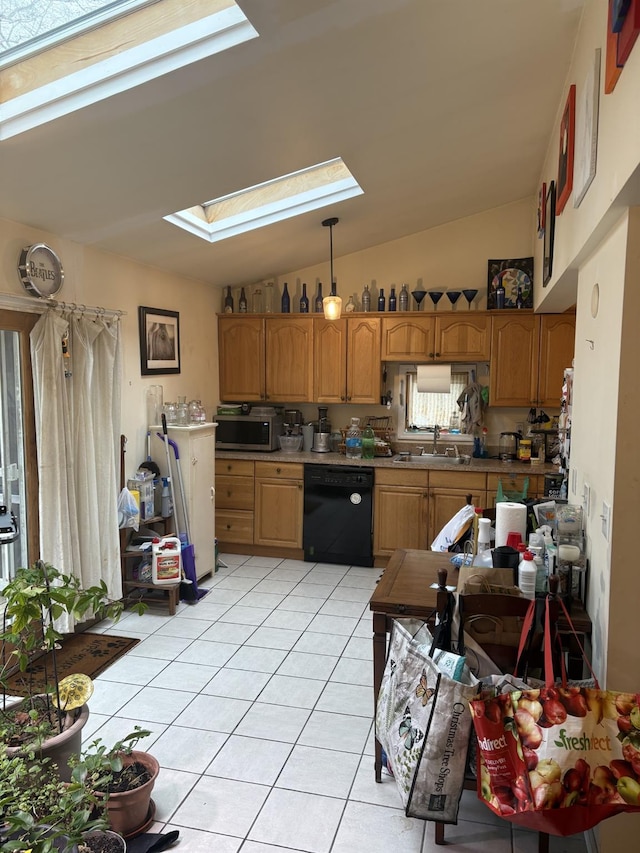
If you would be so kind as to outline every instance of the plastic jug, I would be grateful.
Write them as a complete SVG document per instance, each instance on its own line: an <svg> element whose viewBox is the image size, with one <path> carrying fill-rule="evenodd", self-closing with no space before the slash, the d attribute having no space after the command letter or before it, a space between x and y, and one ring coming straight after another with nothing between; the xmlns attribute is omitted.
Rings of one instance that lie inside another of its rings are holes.
<svg viewBox="0 0 640 853"><path fill-rule="evenodd" d="M174 584L180 582L182 575L181 542L178 537L155 538L152 543L152 584L159 585Z"/></svg>

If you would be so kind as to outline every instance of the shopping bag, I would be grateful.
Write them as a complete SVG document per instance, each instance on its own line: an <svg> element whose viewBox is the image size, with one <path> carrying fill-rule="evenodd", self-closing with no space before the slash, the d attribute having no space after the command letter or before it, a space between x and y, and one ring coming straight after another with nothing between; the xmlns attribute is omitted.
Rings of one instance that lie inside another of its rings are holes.
<svg viewBox="0 0 640 853"><path fill-rule="evenodd" d="M431 548L432 551L447 551L457 544L462 544L465 536L469 534L472 528L472 524L475 513L475 507L471 504L467 504L458 511L447 523L438 534L432 543Z"/></svg>
<svg viewBox="0 0 640 853"><path fill-rule="evenodd" d="M478 693L478 680L470 673L460 655L434 648L434 639L425 624L413 619L398 619L393 622L389 651L376 708L376 735L386 753L388 766L393 774L407 816L453 823L457 822L458 806L463 787L466 758L471 728L469 700Z"/></svg>
<svg viewBox="0 0 640 853"><path fill-rule="evenodd" d="M564 675L556 684L553 679L550 632L545 625L545 682L543 687L503 692L491 698L474 699L470 702L478 747L478 795L493 811L516 825L560 836L583 832L615 814L640 810L640 695L600 689L594 675L592 687L568 683Z"/></svg>

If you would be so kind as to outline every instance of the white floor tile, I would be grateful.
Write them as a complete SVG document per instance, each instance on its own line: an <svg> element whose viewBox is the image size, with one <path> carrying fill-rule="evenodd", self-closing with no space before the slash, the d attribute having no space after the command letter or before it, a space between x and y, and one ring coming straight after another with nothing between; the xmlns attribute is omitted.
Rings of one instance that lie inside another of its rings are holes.
<svg viewBox="0 0 640 853"><path fill-rule="evenodd" d="M247 590L225 588L221 588L222 584L227 581L222 581L212 589L207 598L206 605L224 605L231 606L236 604L247 594ZM250 585L254 585L253 581L249 580Z"/></svg>
<svg viewBox="0 0 640 853"><path fill-rule="evenodd" d="M198 829L244 838L248 832L270 791L268 786L260 785L208 776L202 776L193 788L175 814L172 819L174 823Z"/></svg>
<svg viewBox="0 0 640 853"><path fill-rule="evenodd" d="M339 656L343 651L348 640L347 636L341 635L326 635L312 631L305 631L300 638L292 650L315 654L322 654L334 656Z"/></svg>
<svg viewBox="0 0 640 853"><path fill-rule="evenodd" d="M201 664L208 666L223 666L233 655L239 647L238 643L218 642L203 640L196 640L191 642L188 648L176 658L177 660L184 663Z"/></svg>
<svg viewBox="0 0 640 853"><path fill-rule="evenodd" d="M229 567L234 567L239 566L246 563L249 558L247 555L243 555L232 553L219 553L219 559Z"/></svg>
<svg viewBox="0 0 640 853"><path fill-rule="evenodd" d="M233 732L235 728L251 707L251 701L234 698L211 696L201 694L193 698L190 704L178 721L183 726L198 728L227 733Z"/></svg>
<svg viewBox="0 0 640 853"><path fill-rule="evenodd" d="M372 690L373 682L373 668L370 662L347 657L343 657L339 661L330 677L331 681L364 686Z"/></svg>
<svg viewBox="0 0 640 853"><path fill-rule="evenodd" d="M163 832L169 832L176 829L180 833L176 850L189 851L189 853L213 853L238 853L243 839L189 828L172 823L165 825Z"/></svg>
<svg viewBox="0 0 640 853"><path fill-rule="evenodd" d="M272 609L278 606L285 598L285 594L280 594L264 592L250 592L245 594L242 600L242 606L260 608L267 608Z"/></svg>
<svg viewBox="0 0 640 853"><path fill-rule="evenodd" d="M358 621L356 618L341 616L325 616L317 614L309 625L309 631L324 634L328 636L335 635L340 635L350 637Z"/></svg>
<svg viewBox="0 0 640 853"><path fill-rule="evenodd" d="M329 682L326 686L317 704L317 709L366 717L370 719L373 715L374 701L372 690L367 687Z"/></svg>
<svg viewBox="0 0 640 853"><path fill-rule="evenodd" d="M230 668L250 670L260 672L274 673L278 668L286 656L286 650L243 646L232 656L228 662Z"/></svg>
<svg viewBox="0 0 640 853"><path fill-rule="evenodd" d="M274 675L257 698L260 702L291 707L313 709L324 687L324 682L317 680L284 675Z"/></svg>
<svg viewBox="0 0 640 853"><path fill-rule="evenodd" d="M270 571L268 578L270 580L279 580L289 582L296 584L302 580L309 572L309 568L289 567L282 565L277 568Z"/></svg>
<svg viewBox="0 0 640 853"><path fill-rule="evenodd" d="M318 654L314 654L292 651L287 656L276 672L281 675L287 675L315 679L319 679L325 681L329 679L338 661L338 657Z"/></svg>
<svg viewBox="0 0 640 853"><path fill-rule="evenodd" d="M457 825L449 825L445 826L444 834L447 851L451 853L475 853L479 850L491 850L491 853L511 853L512 849L510 826L505 820L501 826L481 824L460 820ZM421 853L441 853L443 847L435 845L435 828L433 822L427 822L423 848Z"/></svg>
<svg viewBox="0 0 640 853"><path fill-rule="evenodd" d="M106 714L117 714L123 706L135 696L142 688L138 685L110 681L101 676L94 680L94 691L91 698L89 707L91 713Z"/></svg>
<svg viewBox="0 0 640 853"><path fill-rule="evenodd" d="M304 580L297 584L291 594L293 595L308 596L314 598L328 598L335 588L335 583L323 584L309 582L306 577Z"/></svg>
<svg viewBox="0 0 640 853"><path fill-rule="evenodd" d="M304 579L305 583L329 585L333 588L339 583L343 575L343 571L333 572L319 568L315 568L310 572L308 573Z"/></svg>
<svg viewBox="0 0 640 853"><path fill-rule="evenodd" d="M295 743L309 717L310 712L305 709L260 703L256 702L252 705L236 728L233 734L279 741L287 743Z"/></svg>
<svg viewBox="0 0 640 853"><path fill-rule="evenodd" d="M305 631L314 616L310 613L276 609L262 624L266 627L270 627L285 628L291 630Z"/></svg>
<svg viewBox="0 0 640 853"><path fill-rule="evenodd" d="M273 788L248 836L249 839L290 848L295 848L314 853L328 853L344 807L344 800Z"/></svg>
<svg viewBox="0 0 640 853"><path fill-rule="evenodd" d="M131 651L131 655L140 657L161 659L167 661L174 660L194 641L190 639L172 636L162 636L157 634L153 634L135 646Z"/></svg>
<svg viewBox="0 0 640 853"><path fill-rule="evenodd" d="M348 572L339 583L338 588L347 587L358 588L368 590L370 595L377 585L379 576L379 570L372 569L370 574L359 574Z"/></svg>
<svg viewBox="0 0 640 853"><path fill-rule="evenodd" d="M164 669L169 665L166 660L135 656L129 653L112 664L101 674L101 678L105 681L142 685L147 684Z"/></svg>
<svg viewBox="0 0 640 853"><path fill-rule="evenodd" d="M172 725L153 743L153 754L158 760L162 768L186 771L193 773L202 774L223 746L230 735L224 733Z"/></svg>
<svg viewBox="0 0 640 853"><path fill-rule="evenodd" d="M387 853L391 850L400 850L404 853L420 853L425 822L405 817L403 813L396 810L374 805L348 801L332 849L332 853Z"/></svg>
<svg viewBox="0 0 640 853"><path fill-rule="evenodd" d="M157 739L167 730L168 725L119 716L112 716L95 731L90 738L83 737L83 747L85 748L94 740L99 739L101 743L110 749L116 744L130 734L134 733L136 727L150 731L150 735L140 740L135 748L151 752Z"/></svg>
<svg viewBox="0 0 640 853"><path fill-rule="evenodd" d="M372 641L373 630L372 625L372 614L366 609L363 616L359 621L353 633L353 637L360 637L367 638Z"/></svg>
<svg viewBox="0 0 640 853"><path fill-rule="evenodd" d="M346 752L361 754L367 739L371 726L370 720L357 716L314 710L306 723L298 741L301 744L326 748ZM370 765L373 769L373 761Z"/></svg>
<svg viewBox="0 0 640 853"><path fill-rule="evenodd" d="M272 786L275 782L292 749L291 744L271 740L231 735L205 771L208 775Z"/></svg>
<svg viewBox="0 0 640 853"><path fill-rule="evenodd" d="M162 688L177 689L188 692L199 693L208 684L218 671L217 667L212 667L199 664L172 662L165 665L164 669L150 682L150 686Z"/></svg>
<svg viewBox="0 0 640 853"><path fill-rule="evenodd" d="M349 640L342 655L346 658L354 658L364 662L368 662L372 665L373 655L373 646L371 638L352 637ZM372 666L368 667L372 670Z"/></svg>
<svg viewBox="0 0 640 853"><path fill-rule="evenodd" d="M284 853L283 848L279 846L276 846L260 842L246 841L242 848L242 853ZM286 849L286 853L304 853L304 851L295 850L290 847Z"/></svg>
<svg viewBox="0 0 640 853"><path fill-rule="evenodd" d="M203 689L202 693L207 695L255 700L271 677L269 673L235 669L225 667L219 671Z"/></svg>
<svg viewBox="0 0 640 853"><path fill-rule="evenodd" d="M251 636L256 629L254 625L244 625L227 622L219 622L212 625L201 635L200 639L208 641L230 643L241 645Z"/></svg>
<svg viewBox="0 0 640 853"><path fill-rule="evenodd" d="M178 808L185 798L197 783L199 778L199 774L167 768L163 768L156 780L152 795L154 801L156 805L156 820L167 821L172 818Z"/></svg>
<svg viewBox="0 0 640 853"><path fill-rule="evenodd" d="M307 572L313 568L316 564L312 562L307 562L302 560L288 559L283 559L279 565L280 568L291 570L296 570L296 569Z"/></svg>
<svg viewBox="0 0 640 853"><path fill-rule="evenodd" d="M371 597L374 587L370 589L363 589L356 587L352 587L344 585L339 585L331 594L329 597L334 600L348 601L361 603L363 607L367 605Z"/></svg>
<svg viewBox="0 0 640 853"><path fill-rule="evenodd" d="M273 593L286 596L293 590L296 585L296 581L281 580L268 578L263 580L262 580L254 587L253 591L256 593Z"/></svg>
<svg viewBox="0 0 640 853"><path fill-rule="evenodd" d="M196 639L210 627L210 621L205 619L192 618L184 619L176 617L157 630L156 635L163 636L182 637L192 639Z"/></svg>
<svg viewBox="0 0 640 853"><path fill-rule="evenodd" d="M271 608L259 607L249 607L241 605L235 605L227 610L224 614L219 617L219 622L227 622L240 624L257 626L261 625L271 612Z"/></svg>
<svg viewBox="0 0 640 853"><path fill-rule="evenodd" d="M360 603L345 601L340 601L333 599L328 599L319 611L319 615L343 616L361 618L362 612L362 607Z"/></svg>
<svg viewBox="0 0 640 853"><path fill-rule="evenodd" d="M297 745L290 754L276 782L276 787L309 793L337 797L346 799L352 785L359 762L359 755L307 746Z"/></svg>
<svg viewBox="0 0 640 853"><path fill-rule="evenodd" d="M295 611L316 614L325 602L326 599L313 597L290 594L278 607L278 610L287 611Z"/></svg>
<svg viewBox="0 0 640 853"><path fill-rule="evenodd" d="M275 557L250 556L246 562L246 566L257 566L268 567L272 569L292 561L283 560L282 558Z"/></svg>
<svg viewBox="0 0 640 853"><path fill-rule="evenodd" d="M362 802L397 809L404 811L401 797L394 778L383 774L381 783L375 782L375 772L374 761L368 756L363 756L360 762L353 786L349 796L350 801Z"/></svg>
<svg viewBox="0 0 640 853"><path fill-rule="evenodd" d="M283 628L267 627L263 625L257 628L253 634L246 640L245 645L284 650L290 650L295 644L301 635L302 631L291 630Z"/></svg>
<svg viewBox="0 0 640 853"><path fill-rule="evenodd" d="M144 687L128 702L120 710L120 715L134 719L139 719L159 723L172 723L178 718L194 697L192 693L178 690L170 690L151 687Z"/></svg>
<svg viewBox="0 0 640 853"><path fill-rule="evenodd" d="M216 604L206 599L194 606L186 608L178 613L174 618L181 619L204 619L213 622L220 618L230 609L231 605L225 604Z"/></svg>
<svg viewBox="0 0 640 853"><path fill-rule="evenodd" d="M259 583L259 579L240 575L234 572L234 573L222 579L216 586L215 592L216 598L221 590L230 590L246 592L256 587ZM236 603L238 599L232 602Z"/></svg>
<svg viewBox="0 0 640 853"><path fill-rule="evenodd" d="M583 833L566 837L550 836L549 841L549 849L550 853L586 853L587 849ZM515 827L512 827L513 832L512 837L513 853L537 853L538 849L538 836L535 832L520 830Z"/></svg>
<svg viewBox="0 0 640 853"><path fill-rule="evenodd" d="M268 576L273 571L271 568L258 566L250 566L245 564L236 568L233 573L233 576L240 577L254 578L255 579L260 580Z"/></svg>

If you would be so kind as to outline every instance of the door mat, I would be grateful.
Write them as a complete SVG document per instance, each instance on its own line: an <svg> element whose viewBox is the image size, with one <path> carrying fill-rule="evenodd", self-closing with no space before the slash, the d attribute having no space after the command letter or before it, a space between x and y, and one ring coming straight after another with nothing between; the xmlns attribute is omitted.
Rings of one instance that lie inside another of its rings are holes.
<svg viewBox="0 0 640 853"><path fill-rule="evenodd" d="M68 635L62 642L62 647L56 651L56 657L59 681L67 675L74 673L83 673L94 679L137 644L140 639L101 634L81 633ZM13 674L8 680L8 691L16 690L15 695L21 695L26 683L30 690L43 690L54 683L52 656L50 651L31 662L26 672Z"/></svg>

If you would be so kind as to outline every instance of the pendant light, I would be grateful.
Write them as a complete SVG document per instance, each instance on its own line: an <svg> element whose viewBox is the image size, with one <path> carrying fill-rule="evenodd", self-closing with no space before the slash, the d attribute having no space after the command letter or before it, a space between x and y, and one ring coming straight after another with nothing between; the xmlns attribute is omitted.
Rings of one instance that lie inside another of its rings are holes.
<svg viewBox="0 0 640 853"><path fill-rule="evenodd" d="M332 320L336 320L340 318L342 309L342 299L336 293L336 287L333 272L333 240L332 238L333 226L337 224L339 220L336 216L322 221L322 225L330 228L330 295L323 299L323 309L325 319Z"/></svg>

